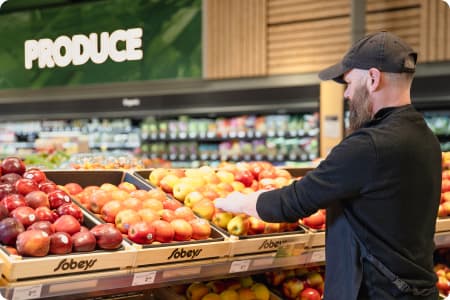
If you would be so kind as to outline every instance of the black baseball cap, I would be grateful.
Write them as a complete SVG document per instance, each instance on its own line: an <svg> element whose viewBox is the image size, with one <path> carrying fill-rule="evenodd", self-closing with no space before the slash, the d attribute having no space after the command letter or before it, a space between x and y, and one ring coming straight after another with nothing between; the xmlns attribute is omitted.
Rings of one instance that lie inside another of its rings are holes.
<svg viewBox="0 0 450 300"><path fill-rule="evenodd" d="M354 68L367 70L371 68L376 68L382 72L399 73L414 73L417 60L417 53L406 43L397 36L391 33L384 31L368 35L356 42L344 56L342 61L323 70L318 74L320 79L324 80L328 80L332 79L339 83L345 83L343 79L344 74ZM406 59L411 56L415 64L410 63L411 60Z"/></svg>

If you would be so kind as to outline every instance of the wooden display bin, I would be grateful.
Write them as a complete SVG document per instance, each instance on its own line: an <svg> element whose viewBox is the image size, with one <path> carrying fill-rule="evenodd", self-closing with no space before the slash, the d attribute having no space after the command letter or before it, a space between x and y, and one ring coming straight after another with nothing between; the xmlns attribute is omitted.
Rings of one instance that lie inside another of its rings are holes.
<svg viewBox="0 0 450 300"><path fill-rule="evenodd" d="M436 222L436 226L435 231L437 232L450 231L450 216L446 217L444 217L442 218L438 217Z"/></svg>
<svg viewBox="0 0 450 300"><path fill-rule="evenodd" d="M50 254L44 257L26 257L11 254L2 246L0 246L0 258L3 262L3 268L2 275L10 282L14 281L37 278L71 275L76 274L83 274L88 272L107 271L126 269L131 269L136 255L136 250L129 245L126 241L123 241L121 247L116 250L97 250L90 252L75 252L64 255L54 255ZM89 214L84 214L84 226L91 228L100 223Z"/></svg>
<svg viewBox="0 0 450 300"><path fill-rule="evenodd" d="M209 240L201 240L181 242L176 242L146 245L137 244L127 239L124 239L136 250L136 256L132 267L138 267L163 264L185 262L224 257L229 255L230 246L229 242L225 240L225 236L220 233L213 225ZM58 184L64 184L70 182L76 182L84 187L90 185L100 185L104 183L111 183L117 185L124 181L135 185L139 189L149 190L153 188L148 182L130 173L119 171L89 171L54 171L48 172L48 178L54 181ZM88 212L100 222L104 221L92 214L92 212Z"/></svg>

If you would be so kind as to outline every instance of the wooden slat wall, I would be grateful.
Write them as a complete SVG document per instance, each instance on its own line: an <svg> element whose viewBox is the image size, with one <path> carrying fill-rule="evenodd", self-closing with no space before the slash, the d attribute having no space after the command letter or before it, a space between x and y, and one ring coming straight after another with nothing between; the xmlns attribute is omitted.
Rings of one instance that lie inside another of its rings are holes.
<svg viewBox="0 0 450 300"><path fill-rule="evenodd" d="M278 74L316 72L331 64L340 60L350 46L351 30L350 18L351 0L267 0L268 27L267 32L267 60L268 74ZM383 30L387 30L397 34L418 50L420 45L421 7L422 0L367 0L366 13L366 33Z"/></svg>
<svg viewBox="0 0 450 300"><path fill-rule="evenodd" d="M422 3L420 19L420 43L419 60L422 62L429 62L446 61L450 60L450 7L441 0L422 0L421 5Z"/></svg>
<svg viewBox="0 0 450 300"><path fill-rule="evenodd" d="M256 76L262 76L267 74L266 61L267 63L266 46L266 0L204 0L204 13L203 54L204 78L212 79L237 77Z"/></svg>

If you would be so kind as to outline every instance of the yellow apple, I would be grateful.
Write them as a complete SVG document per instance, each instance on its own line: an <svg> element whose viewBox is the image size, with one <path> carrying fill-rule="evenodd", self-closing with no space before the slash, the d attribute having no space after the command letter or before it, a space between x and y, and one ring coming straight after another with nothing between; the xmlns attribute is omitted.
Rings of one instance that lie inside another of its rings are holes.
<svg viewBox="0 0 450 300"><path fill-rule="evenodd" d="M198 282L193 282L195 283L190 284L186 290L186 296L188 300L201 300L203 296L204 296L209 293L209 289L208 288L204 283Z"/></svg>
<svg viewBox="0 0 450 300"><path fill-rule="evenodd" d="M185 207L186 206L190 207L192 208L195 203L205 198L204 197L199 191L191 191L191 192L187 194L184 200Z"/></svg>
<svg viewBox="0 0 450 300"><path fill-rule="evenodd" d="M160 185L160 183L161 179L165 177L168 173L168 170L163 168L156 168L150 173L149 178L150 183L155 186L155 187Z"/></svg>
<svg viewBox="0 0 450 300"><path fill-rule="evenodd" d="M234 174L228 171L222 170L218 170L216 174L219 178L221 182L225 182L230 183L234 181L235 180L234 175Z"/></svg>
<svg viewBox="0 0 450 300"><path fill-rule="evenodd" d="M178 200L184 202L186 195L192 191L193 191L193 185L187 182L181 180L174 184L173 189L173 196Z"/></svg>
<svg viewBox="0 0 450 300"><path fill-rule="evenodd" d="M239 300L239 296L238 292L234 289L228 289L220 293L220 296L222 300Z"/></svg>
<svg viewBox="0 0 450 300"><path fill-rule="evenodd" d="M212 201L211 201L207 199L202 199L194 204L192 207L193 212L202 218L209 220L211 220L215 212L215 207Z"/></svg>
<svg viewBox="0 0 450 300"><path fill-rule="evenodd" d="M218 226L222 228L226 229L227 227L228 222L233 218L233 214L229 212L228 212L220 211L222 212L217 212L213 215L212 220L213 223Z"/></svg>
<svg viewBox="0 0 450 300"><path fill-rule="evenodd" d="M260 283L255 283L251 288L255 294L256 295L256 299L261 300L269 300L270 298L270 290L264 284Z"/></svg>

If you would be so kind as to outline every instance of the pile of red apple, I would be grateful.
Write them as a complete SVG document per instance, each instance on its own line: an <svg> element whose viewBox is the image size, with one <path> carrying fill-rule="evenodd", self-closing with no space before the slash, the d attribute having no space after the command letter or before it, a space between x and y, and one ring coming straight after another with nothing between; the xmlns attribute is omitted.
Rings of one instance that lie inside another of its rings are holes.
<svg viewBox="0 0 450 300"><path fill-rule="evenodd" d="M196 217L192 210L173 198L169 198L163 191L156 189L147 191L137 188L134 184L124 181L117 185L110 183L104 183L99 186L93 185L82 188L74 189L67 186L77 184L72 182L66 185L68 192L83 205L107 223L112 225L134 242L139 244L168 243L174 241L205 240L211 236L211 227L208 221Z"/></svg>
<svg viewBox="0 0 450 300"><path fill-rule="evenodd" d="M313 267L309 268L300 268L288 270L280 270L268 272L265 273L266 280L269 285L277 290L287 299L310 300L320 300L322 297L324 289L324 268L320 267Z"/></svg>
<svg viewBox="0 0 450 300"><path fill-rule="evenodd" d="M0 243L6 247L11 253L26 256L44 256L48 254L65 254L75 252L93 251L97 248L104 249L115 249L120 247L122 240L121 233L113 228L97 225L90 229L82 225L84 217L81 208L73 203L71 197L53 182L47 179L44 172L36 168L26 170L25 164L18 157L8 157L0 163Z"/></svg>
<svg viewBox="0 0 450 300"><path fill-rule="evenodd" d="M448 296L450 295L450 269L449 265L450 261L450 248L442 248L436 250L435 255L435 263L434 270L438 278L436 285L441 295Z"/></svg>
<svg viewBox="0 0 450 300"><path fill-rule="evenodd" d="M216 169L206 166L195 169L173 169L157 168L150 173L148 180L152 185L160 188L192 209L198 216L211 221L216 225L226 230L231 234L240 236L267 233L273 233L298 230L298 222L292 223L267 223L244 214L234 215L229 212L217 210L214 205L213 201L218 198L226 197L230 192L237 191L243 193L250 193L260 190L268 190L285 186L291 183L294 179L287 170L277 168L268 162L257 161L253 162L245 162L235 163L222 162ZM325 225L325 215L321 211L302 222L308 226L318 229L323 229Z"/></svg>

